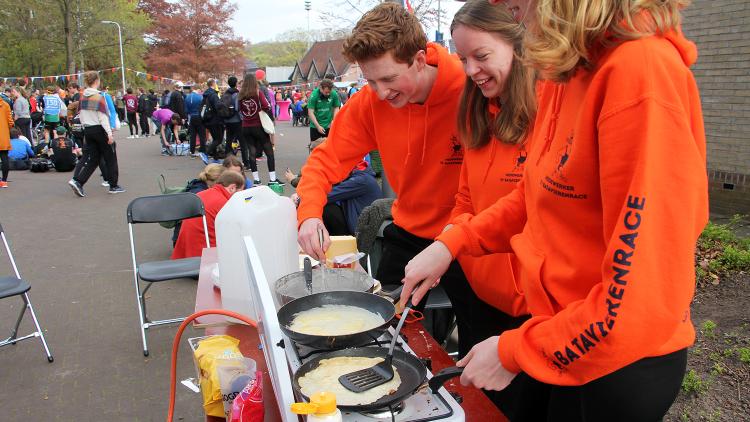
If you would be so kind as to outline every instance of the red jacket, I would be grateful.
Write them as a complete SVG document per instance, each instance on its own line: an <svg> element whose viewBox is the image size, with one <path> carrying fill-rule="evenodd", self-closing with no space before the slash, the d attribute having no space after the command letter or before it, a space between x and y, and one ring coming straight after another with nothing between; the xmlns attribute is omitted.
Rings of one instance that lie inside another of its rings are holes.
<svg viewBox="0 0 750 422"><path fill-rule="evenodd" d="M190 257L201 257L202 249L206 247L204 230L201 217L188 219L183 220L178 238L172 254L171 259L178 259ZM215 220L218 213L231 196L224 186L217 184L212 187L197 194L204 204L211 248L216 246L215 227Z"/></svg>

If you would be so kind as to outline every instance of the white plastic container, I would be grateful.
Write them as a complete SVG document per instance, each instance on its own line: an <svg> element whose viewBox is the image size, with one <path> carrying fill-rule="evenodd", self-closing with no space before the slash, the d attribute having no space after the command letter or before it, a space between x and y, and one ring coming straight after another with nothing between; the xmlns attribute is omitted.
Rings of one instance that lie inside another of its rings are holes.
<svg viewBox="0 0 750 422"><path fill-rule="evenodd" d="M250 279L244 254L243 237L248 236L252 238L257 249L266 278L270 284L285 275L298 271L299 261L298 256L296 208L289 198L278 195L265 185L235 193L216 216L215 226L222 301L223 308L243 314L257 320L258 314L253 307L250 291Z"/></svg>

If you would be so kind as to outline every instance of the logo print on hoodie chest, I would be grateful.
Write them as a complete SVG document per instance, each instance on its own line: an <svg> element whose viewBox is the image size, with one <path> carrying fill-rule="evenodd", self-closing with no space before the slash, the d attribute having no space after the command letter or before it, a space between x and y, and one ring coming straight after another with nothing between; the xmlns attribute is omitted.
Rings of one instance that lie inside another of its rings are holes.
<svg viewBox="0 0 750 422"><path fill-rule="evenodd" d="M441 161L441 164L446 165L460 165L463 163L463 159L464 155L463 146L459 140L456 135L452 135L450 139L450 151L447 157Z"/></svg>
<svg viewBox="0 0 750 422"><path fill-rule="evenodd" d="M514 184L519 183L523 176L523 170L527 160L528 154L524 146L519 148L518 153L513 159L513 163L514 167L510 172L504 174L504 175L500 180L504 183L510 183Z"/></svg>
<svg viewBox="0 0 750 422"><path fill-rule="evenodd" d="M570 134L566 139L562 146L557 148L554 155L546 160L552 161L552 168L550 172L540 180L541 187L547 191L557 196L572 199L587 199L587 194L578 192L575 185L569 181L568 177L569 173L570 161L575 149L574 146L574 134L571 130Z"/></svg>

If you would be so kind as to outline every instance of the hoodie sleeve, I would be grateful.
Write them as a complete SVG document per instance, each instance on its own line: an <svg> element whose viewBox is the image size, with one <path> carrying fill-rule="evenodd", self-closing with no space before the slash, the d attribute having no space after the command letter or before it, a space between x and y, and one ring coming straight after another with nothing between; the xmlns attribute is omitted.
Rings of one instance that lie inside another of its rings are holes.
<svg viewBox="0 0 750 422"><path fill-rule="evenodd" d="M375 139L370 101L369 95L358 95L352 99L349 105L340 111L331 128L327 140L314 149L301 171L303 175L297 188L297 192L300 197L300 205L298 209L298 225L310 218L321 218L323 209L327 201L327 196L333 185L347 177L353 167L368 152L378 148Z"/></svg>
<svg viewBox="0 0 750 422"><path fill-rule="evenodd" d="M480 256L493 253L506 253L511 252L510 240L512 236L522 231L527 217L525 204L524 181L522 180L511 193L499 199L495 204L476 215L463 214L456 217L456 225L436 238L447 246L453 257L466 253L472 256Z"/></svg>

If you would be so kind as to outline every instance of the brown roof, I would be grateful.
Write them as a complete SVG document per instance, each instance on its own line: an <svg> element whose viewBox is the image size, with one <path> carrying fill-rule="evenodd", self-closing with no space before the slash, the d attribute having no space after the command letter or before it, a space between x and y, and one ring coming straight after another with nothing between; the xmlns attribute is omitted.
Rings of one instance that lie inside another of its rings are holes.
<svg viewBox="0 0 750 422"><path fill-rule="evenodd" d="M319 41L314 43L299 63L299 67L304 75L308 75L311 67L314 61L317 70L322 78L329 60L330 59L338 75L345 73L350 63L342 54L344 39L337 39L339 40Z"/></svg>

